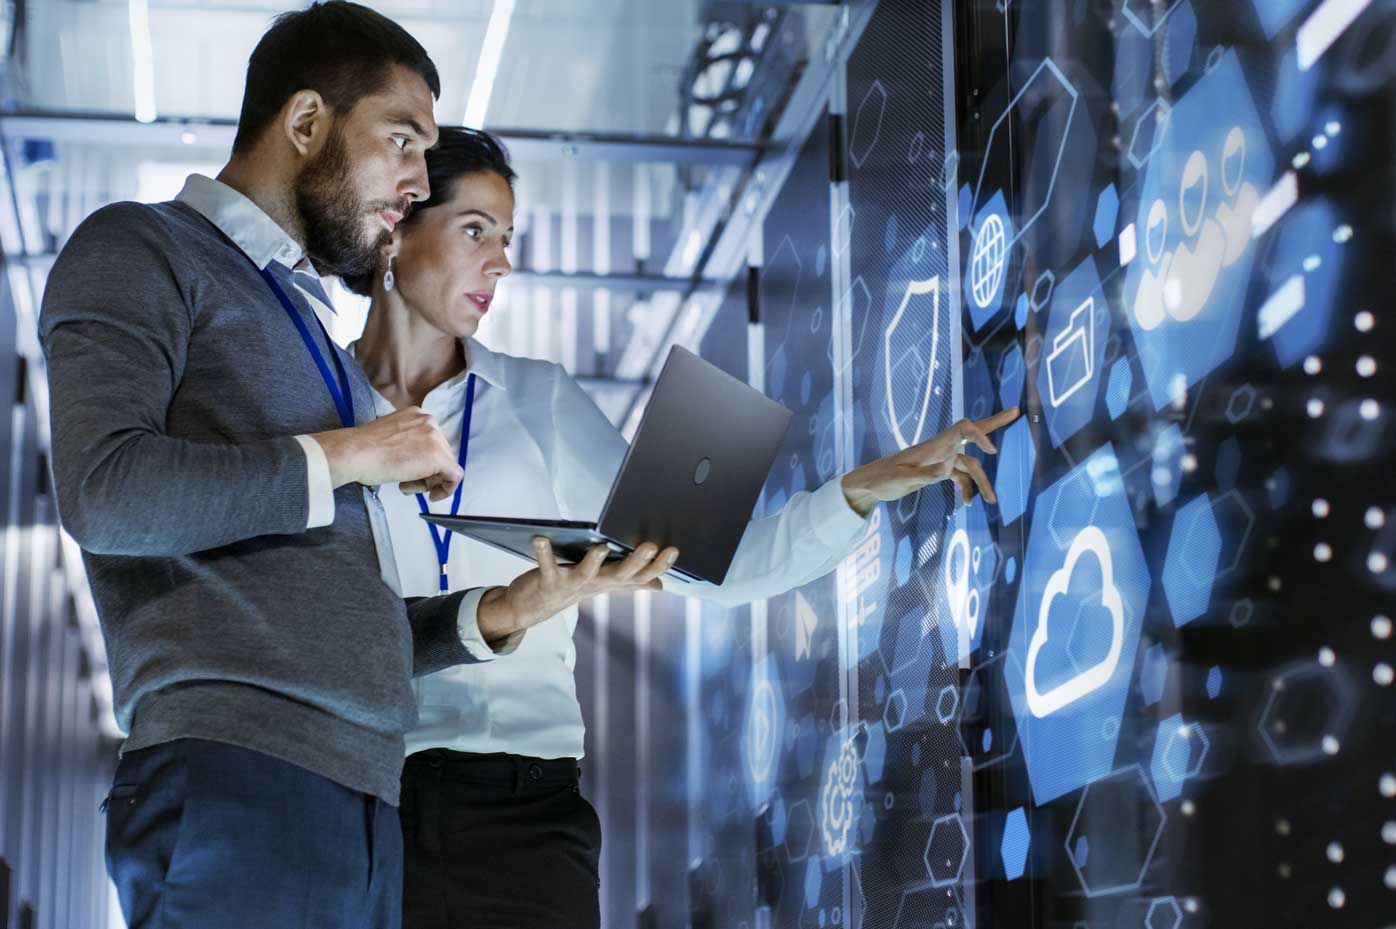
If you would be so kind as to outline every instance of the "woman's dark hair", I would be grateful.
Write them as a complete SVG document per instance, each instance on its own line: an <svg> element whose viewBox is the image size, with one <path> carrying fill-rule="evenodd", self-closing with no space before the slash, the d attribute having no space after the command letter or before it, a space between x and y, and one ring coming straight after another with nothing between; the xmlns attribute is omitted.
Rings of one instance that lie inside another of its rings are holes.
<svg viewBox="0 0 1396 929"><path fill-rule="evenodd" d="M435 66L423 47L398 24L370 8L343 0L330 0L278 16L256 46L249 60L243 102L233 148L234 154L252 148L294 92L308 89L317 91L338 114L350 112L358 101L379 91L388 83L392 66L401 65L420 75L436 98L440 96L440 80Z"/></svg>
<svg viewBox="0 0 1396 929"><path fill-rule="evenodd" d="M481 130L452 127L440 127L438 144L425 153L430 193L428 199L414 204L400 226L410 225L422 212L450 201L454 195L456 183L463 177L484 172L496 173L512 188L517 175L510 164L506 149L493 135ZM354 293L365 296L371 295L374 271L367 274L343 278L344 285Z"/></svg>

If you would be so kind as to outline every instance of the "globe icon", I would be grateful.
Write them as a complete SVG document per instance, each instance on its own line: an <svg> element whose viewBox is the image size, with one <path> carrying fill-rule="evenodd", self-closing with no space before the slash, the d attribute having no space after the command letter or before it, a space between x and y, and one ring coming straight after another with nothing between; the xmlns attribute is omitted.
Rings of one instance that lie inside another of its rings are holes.
<svg viewBox="0 0 1396 929"><path fill-rule="evenodd" d="M1005 273L1006 241L1003 219L996 213L990 213L981 224L975 235L972 248L970 277L971 293L976 305L982 309L987 307L999 291Z"/></svg>

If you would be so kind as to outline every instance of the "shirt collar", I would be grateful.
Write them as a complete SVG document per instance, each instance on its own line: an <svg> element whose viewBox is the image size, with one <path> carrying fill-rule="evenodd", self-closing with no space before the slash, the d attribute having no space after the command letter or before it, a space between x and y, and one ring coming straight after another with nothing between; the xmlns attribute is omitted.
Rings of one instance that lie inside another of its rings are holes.
<svg viewBox="0 0 1396 929"><path fill-rule="evenodd" d="M298 271L313 271L302 247L263 210L247 197L226 184L199 174L191 174L176 199L200 213L236 244L260 270L274 261Z"/></svg>
<svg viewBox="0 0 1396 929"><path fill-rule="evenodd" d="M475 374L493 387L503 390L507 390L502 370L503 366L498 355L484 346L474 338L468 338L463 340L466 349L468 361L468 373Z"/></svg>

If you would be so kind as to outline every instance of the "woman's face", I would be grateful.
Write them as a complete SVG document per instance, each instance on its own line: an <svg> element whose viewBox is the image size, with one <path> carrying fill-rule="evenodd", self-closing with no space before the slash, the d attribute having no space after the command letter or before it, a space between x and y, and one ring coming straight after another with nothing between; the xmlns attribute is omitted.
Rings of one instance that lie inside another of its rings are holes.
<svg viewBox="0 0 1396 929"><path fill-rule="evenodd" d="M514 198L508 183L494 171L482 171L457 177L450 200L427 210L398 227L399 243L393 266L397 287L410 310L438 330L456 339L474 335L483 316L488 312L498 281L512 270L506 251L513 237Z"/></svg>

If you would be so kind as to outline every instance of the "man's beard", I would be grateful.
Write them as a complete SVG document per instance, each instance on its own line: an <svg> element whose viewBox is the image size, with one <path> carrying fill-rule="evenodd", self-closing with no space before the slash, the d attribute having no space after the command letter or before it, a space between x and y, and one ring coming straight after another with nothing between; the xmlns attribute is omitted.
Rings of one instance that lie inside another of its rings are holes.
<svg viewBox="0 0 1396 929"><path fill-rule="evenodd" d="M368 206L353 185L353 174L341 130L335 128L321 151L303 170L295 190L295 201L303 225L306 253L320 273L349 277L367 274L375 270L380 251L390 238L390 232L384 227L379 235L370 237L365 230L365 218L387 209L406 213L401 204L385 202Z"/></svg>

